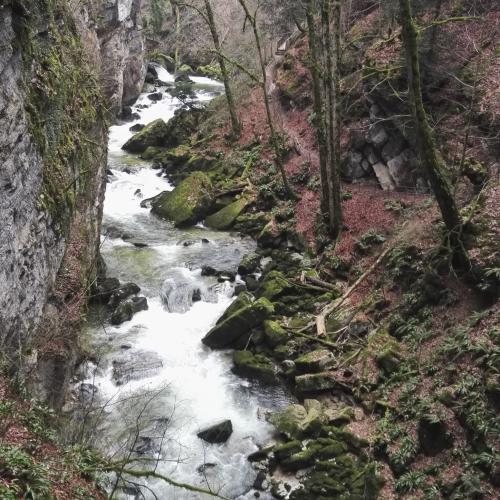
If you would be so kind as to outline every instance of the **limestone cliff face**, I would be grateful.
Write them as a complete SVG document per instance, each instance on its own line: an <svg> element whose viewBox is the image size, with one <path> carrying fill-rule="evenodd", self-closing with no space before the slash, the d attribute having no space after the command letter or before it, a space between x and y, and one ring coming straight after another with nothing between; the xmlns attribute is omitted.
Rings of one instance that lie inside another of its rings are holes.
<svg viewBox="0 0 500 500"><path fill-rule="evenodd" d="M140 0L118 0L107 2L83 2L76 0L29 1L0 0L0 342L1 360L17 368L28 368L42 396L58 404L77 352L78 327L88 288L96 272L107 159L107 131L110 108L118 113L123 100L134 99L141 88L144 72L142 41L136 21L140 14ZM119 49L109 48L113 40L120 40ZM111 87L104 85L109 77L117 83Z"/></svg>

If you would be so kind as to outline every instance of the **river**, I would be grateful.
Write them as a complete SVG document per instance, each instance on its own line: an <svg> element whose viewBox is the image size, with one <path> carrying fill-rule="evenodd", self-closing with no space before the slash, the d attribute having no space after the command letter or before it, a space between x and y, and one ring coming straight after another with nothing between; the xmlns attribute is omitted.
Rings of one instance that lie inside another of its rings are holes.
<svg viewBox="0 0 500 500"><path fill-rule="evenodd" d="M202 264L218 269L235 271L241 258L256 247L251 239L224 232L210 231L201 225L188 229L177 229L170 223L157 218L140 205L141 200L173 188L150 164L122 151L121 147L132 134L128 129L136 123L146 124L157 118L170 119L181 103L166 92L161 101L153 103L143 94L132 109L141 115L135 122L112 126L109 135L109 168L111 173L105 197L102 246L101 252L107 266L107 274L124 282L133 282L141 287L141 295L147 297L149 309L136 314L131 321L115 327L109 324L109 314L98 308L90 312L87 330L89 342L99 361L88 366L86 386L96 386L93 404L104 408L94 422L97 446L109 456L124 457L133 448L132 458L147 460L161 458L158 463L142 462L138 469L153 469L177 481L214 491L232 499L255 498L252 487L256 474L246 456L273 438L273 429L264 419L264 411L280 409L291 401L280 387L266 387L238 377L231 372L231 351L212 351L201 344L201 339L233 300L234 284L200 276ZM200 499L209 496L172 487L159 480L138 480L152 490L142 489L146 498L175 499ZM224 419L231 419L234 431L227 443L215 445L207 444L196 436L198 431ZM207 101L223 91L220 83L204 78L195 78L196 101ZM117 490L115 497L135 499L136 493L133 486L126 490ZM162 81L173 81L163 68L159 70ZM199 290L200 300L192 303L193 290ZM271 498L261 493L260 499Z"/></svg>

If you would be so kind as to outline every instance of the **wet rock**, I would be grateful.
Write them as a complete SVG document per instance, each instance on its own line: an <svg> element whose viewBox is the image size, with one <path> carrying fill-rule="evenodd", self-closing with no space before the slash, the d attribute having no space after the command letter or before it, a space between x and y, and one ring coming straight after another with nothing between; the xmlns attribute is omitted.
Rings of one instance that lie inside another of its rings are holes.
<svg viewBox="0 0 500 500"><path fill-rule="evenodd" d="M133 245L137 248L147 248L148 246L149 245L143 242L132 242Z"/></svg>
<svg viewBox="0 0 500 500"><path fill-rule="evenodd" d="M259 266L261 258L259 255L253 252L244 256L240 263L238 267L238 275L244 276L256 272Z"/></svg>
<svg viewBox="0 0 500 500"><path fill-rule="evenodd" d="M163 96L164 95L160 92L155 92L147 95L148 99L149 99L154 102L158 102L158 101L162 100Z"/></svg>
<svg viewBox="0 0 500 500"><path fill-rule="evenodd" d="M335 360L331 352L326 349L320 349L318 350L312 351L299 356L295 361L296 369L301 373L315 373L324 371L331 367L335 364Z"/></svg>
<svg viewBox="0 0 500 500"><path fill-rule="evenodd" d="M212 202L213 187L210 179L204 172L195 172L183 181L172 191L163 193L153 199L152 204L152 212L162 218L170 220L178 227L194 224L203 219L210 207Z"/></svg>
<svg viewBox="0 0 500 500"><path fill-rule="evenodd" d="M127 141L121 148L132 153L142 153L150 146L162 146L169 131L166 123L161 119L157 119L149 124Z"/></svg>
<svg viewBox="0 0 500 500"><path fill-rule="evenodd" d="M451 447L453 442L452 436L448 433L446 424L439 420L428 417L423 417L419 423L418 434L420 445L424 453L429 456L434 456L446 449Z"/></svg>
<svg viewBox="0 0 500 500"><path fill-rule="evenodd" d="M246 287L245 283L237 283L234 288L234 292L236 296L237 295L242 292L247 291L247 287Z"/></svg>
<svg viewBox="0 0 500 500"><path fill-rule="evenodd" d="M200 289L197 289L193 291L192 296L192 302L198 302L202 300L202 296L201 291Z"/></svg>
<svg viewBox="0 0 500 500"><path fill-rule="evenodd" d="M260 298L235 312L212 328L202 340L204 344L212 348L225 348L236 344L241 337L248 335L253 328L261 324L266 319L274 313L274 306L265 298Z"/></svg>
<svg viewBox="0 0 500 500"><path fill-rule="evenodd" d="M111 307L115 307L121 302L131 296L136 294L140 292L140 287L134 283L126 283L113 291L110 296L108 304Z"/></svg>
<svg viewBox="0 0 500 500"><path fill-rule="evenodd" d="M135 353L127 352L121 355L121 357L113 361L113 379L117 385L122 385L127 383L132 380L141 380L156 375L163 366L163 362L155 352L139 352Z"/></svg>
<svg viewBox="0 0 500 500"><path fill-rule="evenodd" d="M265 226L257 237L257 242L261 248L280 248L285 240L285 235L282 231L278 229L277 225L271 221Z"/></svg>
<svg viewBox="0 0 500 500"><path fill-rule="evenodd" d="M101 303L107 303L109 300L112 294L120 288L120 281L116 278L106 278L98 283L94 293L91 299L92 302Z"/></svg>
<svg viewBox="0 0 500 500"><path fill-rule="evenodd" d="M288 458L292 455L300 452L303 448L302 442L298 440L293 440L283 444L275 447L273 452L278 461L282 461Z"/></svg>
<svg viewBox="0 0 500 500"><path fill-rule="evenodd" d="M276 369L269 359L260 354L254 354L249 351L235 351L233 354L233 360L234 364L232 371L238 375L258 380L267 383L277 383Z"/></svg>
<svg viewBox="0 0 500 500"><path fill-rule="evenodd" d="M222 283L226 281L234 282L236 278L236 274L232 272L228 271L219 271L217 274L219 283Z"/></svg>
<svg viewBox="0 0 500 500"><path fill-rule="evenodd" d="M257 490L263 491L267 490L269 486L269 482L267 480L267 476L265 472L263 471L259 471L253 484L253 488Z"/></svg>
<svg viewBox="0 0 500 500"><path fill-rule="evenodd" d="M121 303L117 306L111 317L111 324L115 325L119 325L127 321L130 321L135 313L149 309L146 297L133 297L131 299Z"/></svg>
<svg viewBox="0 0 500 500"><path fill-rule="evenodd" d="M275 446L274 443L271 443L248 455L247 460L250 462L260 462L267 459L270 454L273 450Z"/></svg>
<svg viewBox="0 0 500 500"><path fill-rule="evenodd" d="M202 265L201 275L204 276L216 276L217 274L217 270L211 266L205 265L203 267Z"/></svg>
<svg viewBox="0 0 500 500"><path fill-rule="evenodd" d="M210 463L205 463L197 467L197 469L196 469L198 473L202 474L206 473L206 471L214 468L218 465L217 464L208 462Z"/></svg>
<svg viewBox="0 0 500 500"><path fill-rule="evenodd" d="M215 444L216 443L223 443L227 441L231 435L233 431L232 423L231 420L224 420L224 421L209 427L199 432L197 435L199 438L209 443Z"/></svg>

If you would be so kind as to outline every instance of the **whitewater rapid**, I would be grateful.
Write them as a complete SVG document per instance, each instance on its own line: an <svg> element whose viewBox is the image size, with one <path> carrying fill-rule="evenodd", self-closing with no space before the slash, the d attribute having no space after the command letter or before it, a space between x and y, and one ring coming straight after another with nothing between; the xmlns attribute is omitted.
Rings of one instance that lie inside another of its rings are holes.
<svg viewBox="0 0 500 500"><path fill-rule="evenodd" d="M110 326L109 315L102 307L89 314L88 337L96 353L96 361L90 368L85 383L96 386L96 403L105 407L98 422L98 448L121 457L128 446L145 446L147 457L161 457L155 470L180 482L215 491L231 499L254 498L252 487L256 474L246 457L273 438L273 430L263 417L266 410L275 410L289 403L289 397L279 388L264 387L235 376L231 371L231 351L210 351L200 341L233 300L234 284L216 284L216 278L201 277L201 266L209 265L217 269L235 271L242 256L256 248L252 240L223 232L210 231L200 225L184 231L153 216L147 208L141 208L140 201L173 188L150 164L122 151L121 147L133 133L128 129L136 123L146 124L158 118L168 121L182 104L166 92L160 102L152 103L144 93L132 108L141 116L135 122L111 126L109 136L109 167L111 174L105 197L101 253L106 263L108 276L117 277L122 282L133 282L141 286L141 294L148 298L149 309L136 314L132 320L119 326ZM198 286L211 292L210 299L194 302L186 312L169 312L161 296L166 281L180 287ZM197 431L224 419L232 419L234 432L225 444L208 445L197 437ZM198 499L206 496L170 486L161 481L142 481L161 499ZM221 84L208 79L194 77L196 101L208 101L221 92ZM145 368L119 384L115 376L117 367L128 366ZM172 82L172 77L161 67L158 78L165 82ZM120 492L121 498L134 498L136 493L133 489ZM146 498L155 498L152 493L142 490ZM261 493L260 499L271 498Z"/></svg>

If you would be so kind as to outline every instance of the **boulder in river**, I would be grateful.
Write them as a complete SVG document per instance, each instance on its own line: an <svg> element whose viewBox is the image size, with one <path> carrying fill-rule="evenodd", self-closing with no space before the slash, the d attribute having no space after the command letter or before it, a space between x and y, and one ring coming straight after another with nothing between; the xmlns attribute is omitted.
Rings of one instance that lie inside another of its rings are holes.
<svg viewBox="0 0 500 500"><path fill-rule="evenodd" d="M134 283L127 283L120 286L116 289L112 291L109 300L108 305L112 307L116 307L119 303L131 296L136 294L140 292L140 287Z"/></svg>
<svg viewBox="0 0 500 500"><path fill-rule="evenodd" d="M157 119L149 124L129 139L121 148L132 153L142 153L150 146L162 146L169 131L166 123L161 119Z"/></svg>
<svg viewBox="0 0 500 500"><path fill-rule="evenodd" d="M147 299L144 297L134 297L131 299L126 301L119 304L113 313L111 317L111 323L114 325L119 325L127 321L130 321L135 313L149 309L148 308Z"/></svg>
<svg viewBox="0 0 500 500"><path fill-rule="evenodd" d="M254 252L248 254L244 256L240 263L238 267L238 273L243 276L253 273L258 269L261 258L261 256Z"/></svg>
<svg viewBox="0 0 500 500"><path fill-rule="evenodd" d="M97 285L94 293L92 297L92 302L103 303L107 303L109 300L112 294L120 288L120 281L116 278L106 278L99 281Z"/></svg>
<svg viewBox="0 0 500 500"><path fill-rule="evenodd" d="M197 435L198 437L209 443L215 444L216 443L223 443L227 441L232 433L233 429L231 420L225 420L217 424L211 426L201 431Z"/></svg>
<svg viewBox="0 0 500 500"><path fill-rule="evenodd" d="M153 199L152 204L152 212L162 218L173 221L177 227L192 225L204 218L212 203L213 186L210 179L204 172L195 172L184 180L172 191L162 193Z"/></svg>
<svg viewBox="0 0 500 500"><path fill-rule="evenodd" d="M237 345L239 340L249 334L253 328L261 324L264 320L269 318L274 312L274 306L265 298L261 298L236 311L231 315L226 317L212 328L202 340L204 344L212 348L226 348Z"/></svg>

